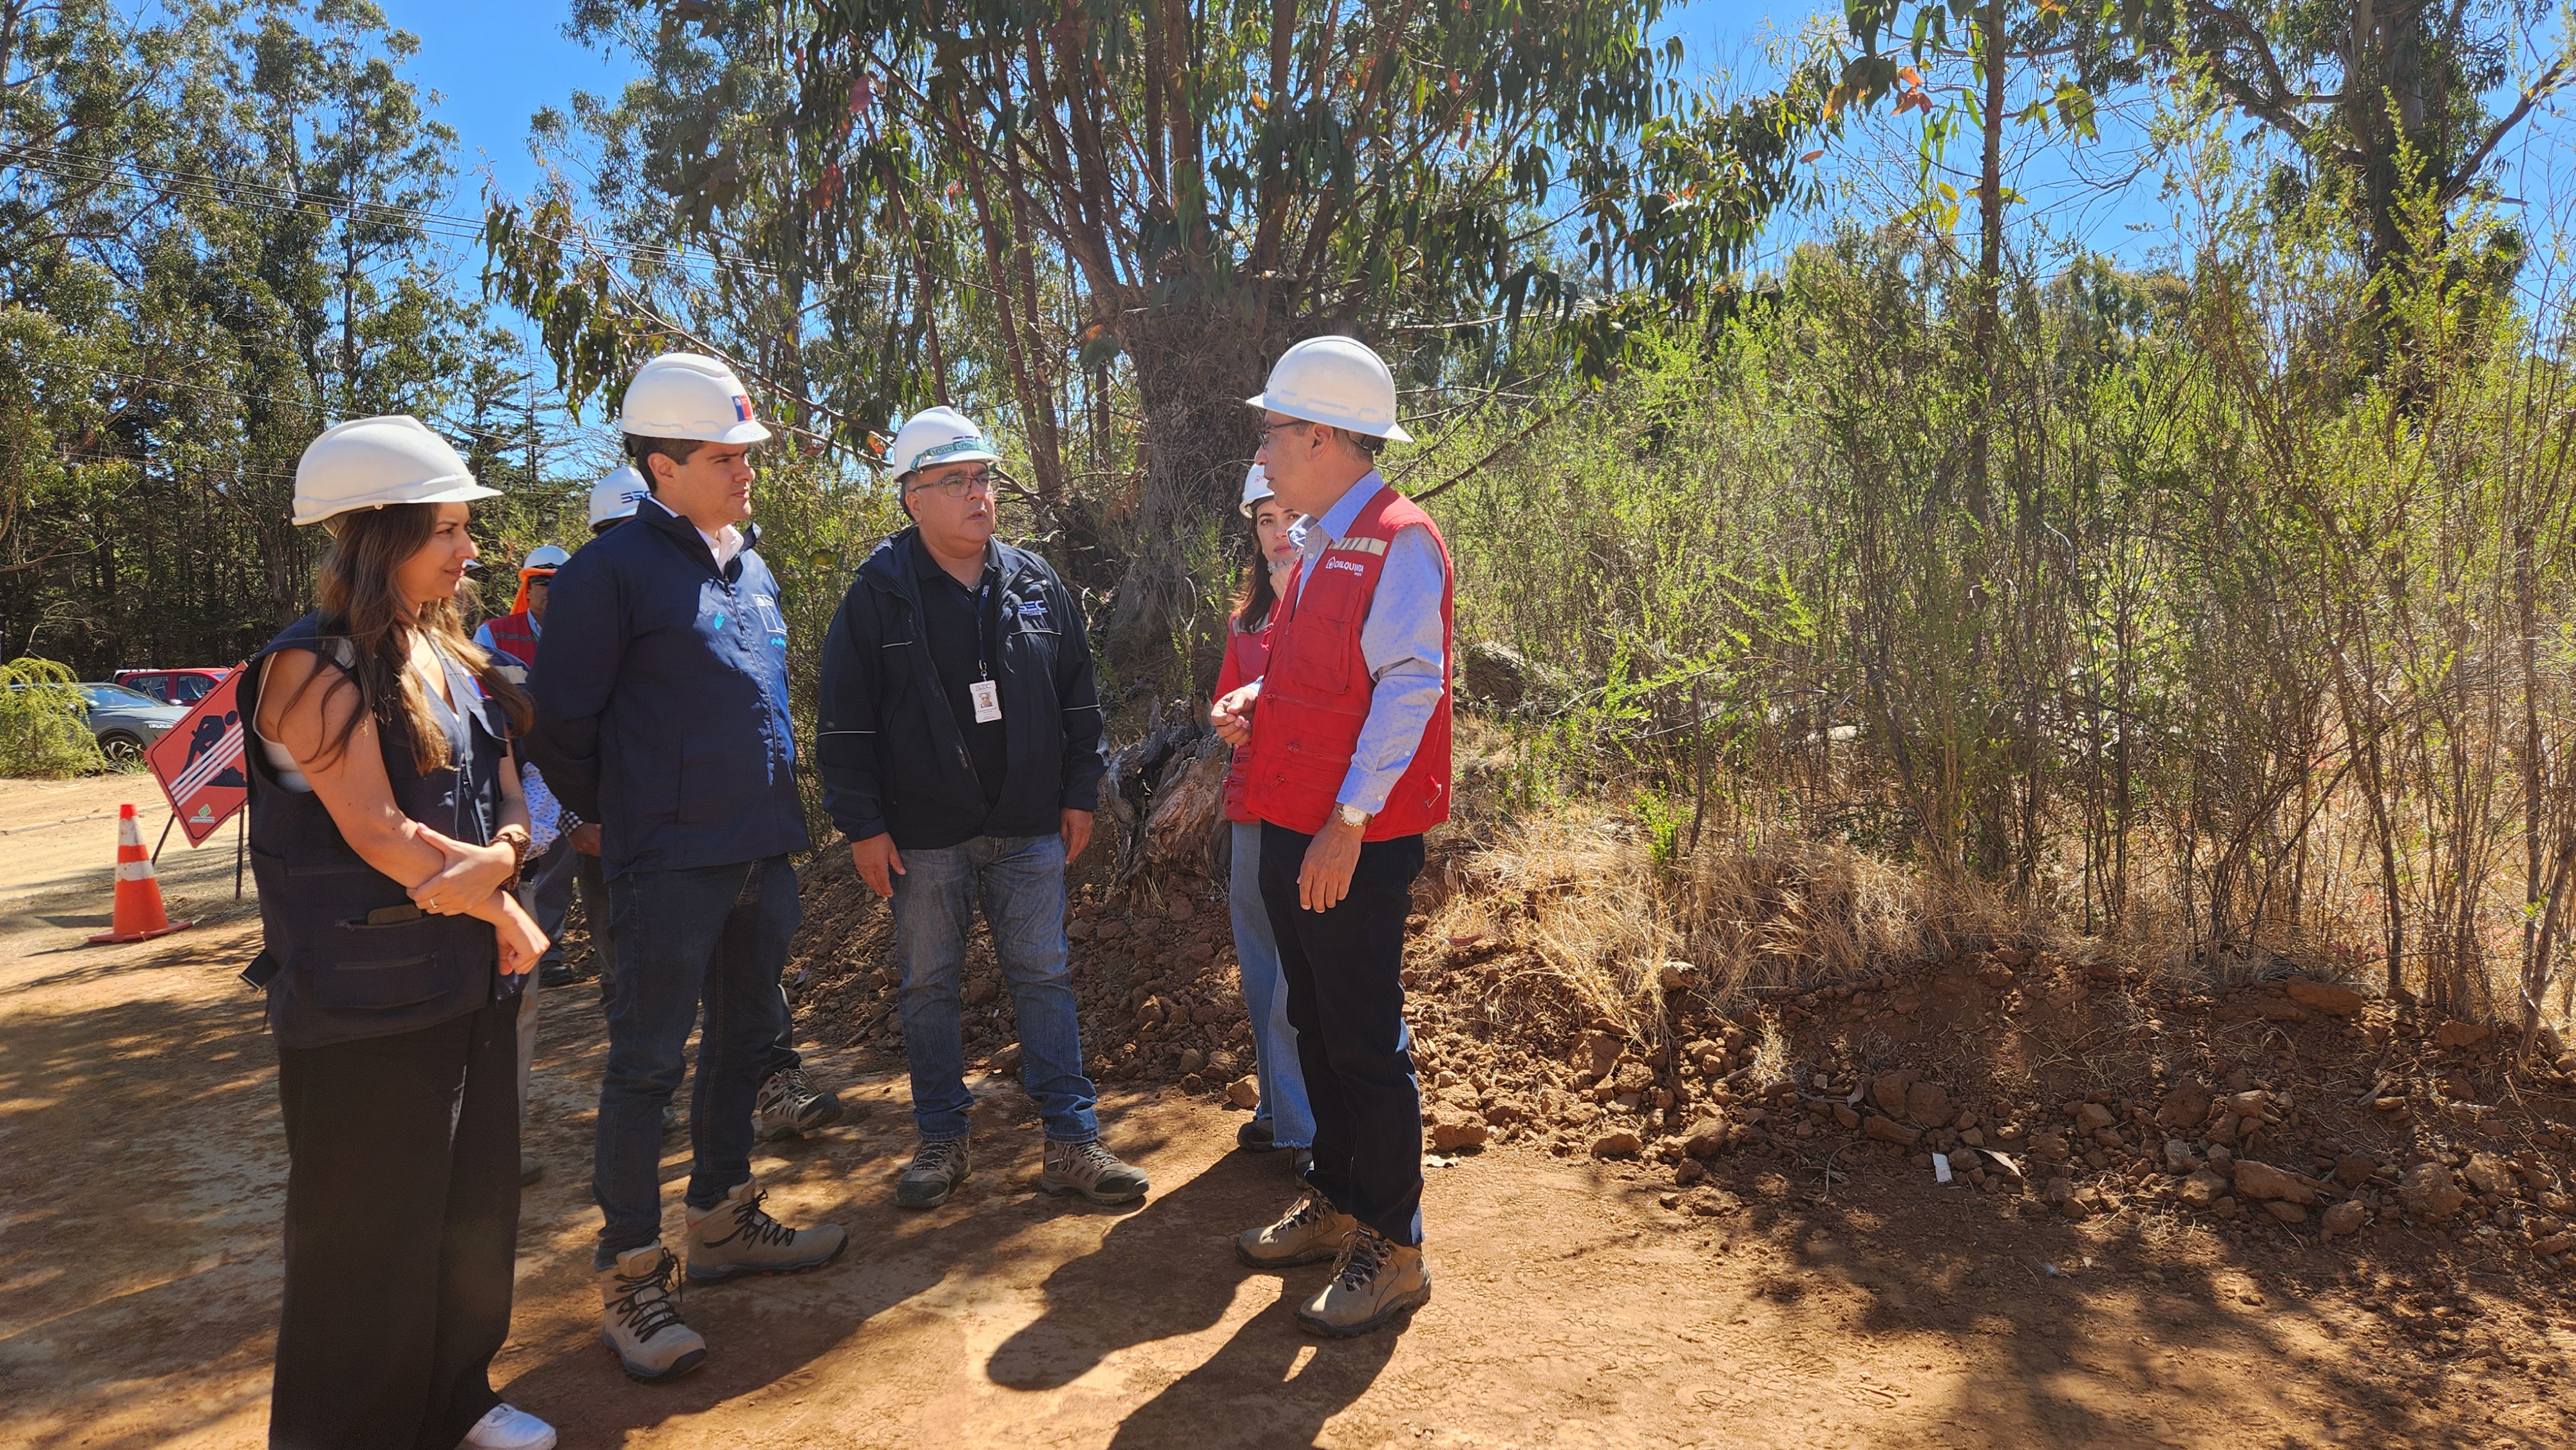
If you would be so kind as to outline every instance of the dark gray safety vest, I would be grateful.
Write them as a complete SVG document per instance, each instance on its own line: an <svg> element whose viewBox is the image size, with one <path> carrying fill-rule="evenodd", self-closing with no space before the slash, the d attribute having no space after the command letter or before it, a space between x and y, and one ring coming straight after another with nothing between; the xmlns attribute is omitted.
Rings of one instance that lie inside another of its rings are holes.
<svg viewBox="0 0 2576 1450"><path fill-rule="evenodd" d="M517 996L525 979L500 976L494 927L476 918L418 913L402 884L376 870L354 851L316 795L284 787L254 732L245 755L249 768L247 845L259 892L265 947L243 977L267 992L267 1024L281 1047L301 1049L419 1030ZM499 825L508 719L497 702L484 698L472 675L451 659L444 664L455 711L432 693L427 704L448 736L452 766L425 774L415 769L407 721L400 715L375 722L396 805L407 817L461 842L488 845ZM240 691L241 719L255 722L265 659L283 649L313 649L326 669L335 668L340 628L317 612L288 627L253 657Z"/></svg>

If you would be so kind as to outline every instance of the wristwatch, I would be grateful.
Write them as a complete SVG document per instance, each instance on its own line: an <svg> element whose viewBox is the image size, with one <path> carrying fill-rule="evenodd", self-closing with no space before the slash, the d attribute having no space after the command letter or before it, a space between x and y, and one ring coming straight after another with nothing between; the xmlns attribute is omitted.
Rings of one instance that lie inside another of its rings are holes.
<svg viewBox="0 0 2576 1450"><path fill-rule="evenodd" d="M1337 814L1343 824L1356 828L1365 828L1371 817L1371 813L1362 811L1347 803L1337 803Z"/></svg>

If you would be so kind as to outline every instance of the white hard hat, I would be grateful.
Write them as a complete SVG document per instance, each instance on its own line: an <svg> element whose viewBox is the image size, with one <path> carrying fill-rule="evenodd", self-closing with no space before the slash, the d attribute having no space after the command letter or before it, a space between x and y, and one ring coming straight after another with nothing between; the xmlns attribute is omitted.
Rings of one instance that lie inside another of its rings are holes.
<svg viewBox="0 0 2576 1450"><path fill-rule="evenodd" d="M523 575L529 571L558 569L570 561L570 554L560 546L546 544L538 546L529 553L521 567Z"/></svg>
<svg viewBox="0 0 2576 1450"><path fill-rule="evenodd" d="M412 416L392 415L350 420L331 427L309 444L298 462L293 500L293 522L298 525L316 524L344 513L396 504L461 502L498 496L498 490L478 484L453 446Z"/></svg>
<svg viewBox="0 0 2576 1450"><path fill-rule="evenodd" d="M1271 370L1263 394L1247 400L1250 406L1399 443L1414 441L1396 421L1396 392L1390 369L1372 349L1351 337L1327 336L1304 340L1287 349Z"/></svg>
<svg viewBox="0 0 2576 1450"><path fill-rule="evenodd" d="M966 461L999 461L1001 457L974 422L949 406L935 406L914 415L905 422L886 453L893 478L900 480L923 467Z"/></svg>
<svg viewBox="0 0 2576 1450"><path fill-rule="evenodd" d="M588 504L588 526L595 532L607 524L630 517L634 514L641 500L650 494L650 489L639 471L630 465L620 467L599 481L590 492Z"/></svg>
<svg viewBox="0 0 2576 1450"><path fill-rule="evenodd" d="M1274 491L1268 482L1265 467L1257 461L1250 465L1245 478L1240 512L1247 518L1251 516L1257 503L1274 495Z"/></svg>
<svg viewBox="0 0 2576 1450"><path fill-rule="evenodd" d="M771 432L757 420L747 390L732 370L715 359L691 353L669 353L651 359L638 370L624 394L619 425L622 432L635 436L743 445L770 439Z"/></svg>

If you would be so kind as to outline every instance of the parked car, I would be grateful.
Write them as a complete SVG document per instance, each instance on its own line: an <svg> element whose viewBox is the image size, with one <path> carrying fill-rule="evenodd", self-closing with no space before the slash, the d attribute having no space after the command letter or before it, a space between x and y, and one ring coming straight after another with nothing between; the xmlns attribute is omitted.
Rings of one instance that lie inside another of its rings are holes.
<svg viewBox="0 0 2576 1450"><path fill-rule="evenodd" d="M188 712L188 706L166 704L138 691L114 683L84 682L77 686L87 702L86 720L102 753L112 762L122 764L139 760L143 752Z"/></svg>
<svg viewBox="0 0 2576 1450"><path fill-rule="evenodd" d="M142 693L164 704L185 706L193 704L214 689L229 672L225 669L189 667L157 670L135 669L120 670L115 673L114 683Z"/></svg>

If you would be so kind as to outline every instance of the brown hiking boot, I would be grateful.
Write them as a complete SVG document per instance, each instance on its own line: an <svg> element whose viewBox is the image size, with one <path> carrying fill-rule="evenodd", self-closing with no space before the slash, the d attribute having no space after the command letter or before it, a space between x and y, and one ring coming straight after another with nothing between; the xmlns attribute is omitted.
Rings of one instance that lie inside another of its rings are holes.
<svg viewBox="0 0 2576 1450"><path fill-rule="evenodd" d="M1430 1277L1421 1247L1398 1245L1364 1224L1353 1232L1336 1262L1333 1279L1323 1291L1297 1308L1297 1318L1309 1329L1332 1337L1347 1337L1371 1333L1425 1303L1430 1296Z"/></svg>
<svg viewBox="0 0 2576 1450"><path fill-rule="evenodd" d="M845 1230L831 1223L808 1229L792 1229L774 1220L761 1208L765 1196L750 1179L730 1191L724 1202L702 1213L691 1207L686 1241L688 1281L701 1284L715 1283L746 1274L795 1274L818 1268L836 1259L846 1246Z"/></svg>
<svg viewBox="0 0 2576 1450"><path fill-rule="evenodd" d="M1235 1241L1237 1257L1254 1268L1277 1269L1324 1261L1336 1257L1357 1226L1356 1219L1335 1209L1324 1196L1310 1188L1305 1190L1281 1219L1269 1225L1244 1231Z"/></svg>
<svg viewBox="0 0 2576 1450"><path fill-rule="evenodd" d="M705 1339L682 1322L679 1312L679 1261L658 1242L620 1254L612 1266L595 1271L603 1298L602 1343L630 1377L646 1382L669 1378L696 1368L707 1356Z"/></svg>
<svg viewBox="0 0 2576 1450"><path fill-rule="evenodd" d="M1095 1141L1076 1144L1048 1143L1044 1149L1040 1188L1051 1194L1075 1193L1096 1204L1119 1205L1139 1200L1150 1190L1146 1173L1122 1162Z"/></svg>

